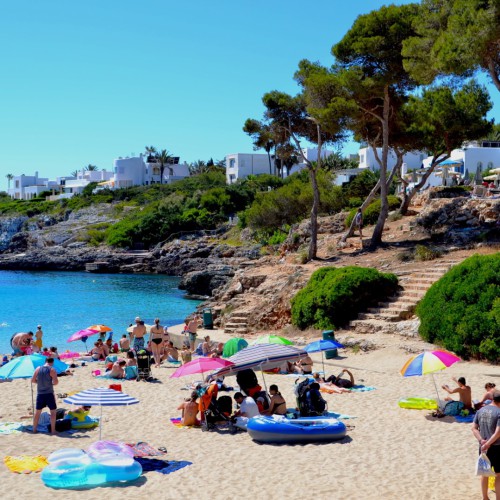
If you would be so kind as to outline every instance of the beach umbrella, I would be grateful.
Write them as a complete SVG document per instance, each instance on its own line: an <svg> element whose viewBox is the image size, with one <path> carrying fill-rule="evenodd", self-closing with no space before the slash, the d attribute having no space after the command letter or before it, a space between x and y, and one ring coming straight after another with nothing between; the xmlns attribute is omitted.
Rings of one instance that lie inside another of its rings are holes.
<svg viewBox="0 0 500 500"><path fill-rule="evenodd" d="M345 347L337 341L326 339L322 339L324 340L315 341L305 346L304 350L308 353L321 352L322 358L323 373L325 374L324 359L324 353L322 352Z"/></svg>
<svg viewBox="0 0 500 500"><path fill-rule="evenodd" d="M230 361L225 359L218 358L199 357L183 365L176 370L169 378L178 378L184 376L196 374L201 373L203 377L204 372L212 371L220 368L232 366L234 364Z"/></svg>
<svg viewBox="0 0 500 500"><path fill-rule="evenodd" d="M78 331L71 335L67 341L69 343L77 340L81 340L85 345L86 350L88 351L87 345L86 342L89 336L95 335L101 332L98 331L100 330L94 329L84 329Z"/></svg>
<svg viewBox="0 0 500 500"><path fill-rule="evenodd" d="M90 326L86 329L92 330L96 330L100 333L103 333L112 331L113 330L109 327L105 325L101 324L97 324Z"/></svg>
<svg viewBox="0 0 500 500"><path fill-rule="evenodd" d="M261 371L272 369L278 367L284 362L293 359L299 359L308 355L303 349L288 345L273 344L257 344L246 347L234 355L227 359L235 365L222 368L215 373L219 376L222 375L230 375L246 369L258 369ZM267 390L264 374L263 376L264 384Z"/></svg>
<svg viewBox="0 0 500 500"><path fill-rule="evenodd" d="M433 350L431 351L425 351L422 353L412 357L408 360L400 371L401 375L405 377L416 376L421 376L427 374L432 374L432 378L439 401L439 394L433 373L440 371L462 360L451 352L440 350Z"/></svg>
<svg viewBox="0 0 500 500"><path fill-rule="evenodd" d="M223 351L223 357L229 357L235 354L244 348L248 346L248 342L244 339L235 337L236 338L232 338L224 344Z"/></svg>
<svg viewBox="0 0 500 500"><path fill-rule="evenodd" d="M47 357L38 353L17 357L13 359L0 368L0 379L8 379L31 378L37 368L42 366L45 364ZM57 373L65 372L68 368L69 365L55 358L53 366ZM33 384L30 384L31 390L31 394L33 415L34 417L34 403Z"/></svg>
<svg viewBox="0 0 500 500"><path fill-rule="evenodd" d="M260 337L250 343L251 345L266 344L291 345L293 345L293 342L283 337L275 335L269 334Z"/></svg>
<svg viewBox="0 0 500 500"><path fill-rule="evenodd" d="M139 400L122 392L103 387L90 389L79 392L68 397L63 400L64 403L82 406L99 406L101 411L99 426L99 440L101 439L102 429L102 406L126 406L139 403Z"/></svg>

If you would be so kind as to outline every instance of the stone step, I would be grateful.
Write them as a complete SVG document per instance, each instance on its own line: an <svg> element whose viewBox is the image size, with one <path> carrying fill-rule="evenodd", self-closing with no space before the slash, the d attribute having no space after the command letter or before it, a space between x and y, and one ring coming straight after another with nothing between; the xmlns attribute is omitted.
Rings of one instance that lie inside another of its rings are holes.
<svg viewBox="0 0 500 500"><path fill-rule="evenodd" d="M225 324L225 328L242 328L247 326L247 322L232 322L232 321Z"/></svg>
<svg viewBox="0 0 500 500"><path fill-rule="evenodd" d="M349 325L351 329L356 329L357 333L375 333L381 331L386 328L387 324L383 321L371 320L352 320Z"/></svg>
<svg viewBox="0 0 500 500"><path fill-rule="evenodd" d="M357 316L359 320L371 320L392 321L397 321L400 319L399 315L395 315L382 313L378 314L365 313L361 313Z"/></svg>
<svg viewBox="0 0 500 500"><path fill-rule="evenodd" d="M391 302L379 302L378 304L378 308L390 308L405 309L413 307L417 304L417 301L408 299L409 300L399 300Z"/></svg>
<svg viewBox="0 0 500 500"><path fill-rule="evenodd" d="M428 284L412 284L405 286L405 290L420 291L426 292L430 287L430 285Z"/></svg>
<svg viewBox="0 0 500 500"><path fill-rule="evenodd" d="M249 333L247 329L224 329L224 333L227 334L233 334L239 336L243 336Z"/></svg>

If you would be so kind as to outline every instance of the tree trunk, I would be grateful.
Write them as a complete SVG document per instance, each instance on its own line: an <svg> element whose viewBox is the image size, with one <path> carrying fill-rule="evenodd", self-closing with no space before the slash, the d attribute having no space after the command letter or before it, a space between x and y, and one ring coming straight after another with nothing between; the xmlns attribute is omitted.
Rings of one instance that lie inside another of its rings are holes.
<svg viewBox="0 0 500 500"><path fill-rule="evenodd" d="M269 163L269 167L270 175L272 175L272 170L271 159L270 150L267 150L268 159Z"/></svg>
<svg viewBox="0 0 500 500"><path fill-rule="evenodd" d="M164 171L164 167L165 166L161 165L160 170L160 184L163 184L163 177Z"/></svg>
<svg viewBox="0 0 500 500"><path fill-rule="evenodd" d="M405 215L408 211L411 202L413 198L420 189L425 186L426 181L433 172L436 166L443 161L449 158L449 154L444 157L438 162L435 162L435 159L441 155L434 156L430 166L428 170L422 178L420 182L412 188L410 192L404 195L402 204L399 209L400 215Z"/></svg>
<svg viewBox="0 0 500 500"><path fill-rule="evenodd" d="M312 186L313 192L313 202L311 210L310 222L311 226L310 239L310 243L308 255L308 259L311 260L315 259L317 256L317 241L318 225L317 220L320 201L320 195L318 186L317 182L316 169L314 168L309 168L309 174Z"/></svg>
<svg viewBox="0 0 500 500"><path fill-rule="evenodd" d="M387 84L384 89L383 119L382 120L382 158L380 164L380 186L381 208L379 216L370 243L370 248L373 249L381 244L383 231L386 219L388 215L388 203L387 194L388 190L387 181L387 167L389 148L389 124L390 104L389 89Z"/></svg>
<svg viewBox="0 0 500 500"><path fill-rule="evenodd" d="M493 83L497 89L498 90L500 91L500 82L499 75L497 70L498 66L498 62L496 61L491 57L489 57L488 60L488 73L489 73Z"/></svg>

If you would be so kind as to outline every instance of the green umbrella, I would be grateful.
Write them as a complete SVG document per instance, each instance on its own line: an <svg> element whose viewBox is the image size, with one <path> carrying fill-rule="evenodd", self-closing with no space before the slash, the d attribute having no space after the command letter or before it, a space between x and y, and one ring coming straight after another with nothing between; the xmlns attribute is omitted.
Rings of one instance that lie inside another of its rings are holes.
<svg viewBox="0 0 500 500"><path fill-rule="evenodd" d="M262 344L270 344L289 345L293 345L293 342L283 337L278 336L276 335L268 334L263 336L262 336L252 342L251 341L251 345Z"/></svg>
<svg viewBox="0 0 500 500"><path fill-rule="evenodd" d="M223 353L223 357L229 357L235 354L244 348L248 346L248 342L244 339L235 337L237 338L232 338L224 344Z"/></svg>

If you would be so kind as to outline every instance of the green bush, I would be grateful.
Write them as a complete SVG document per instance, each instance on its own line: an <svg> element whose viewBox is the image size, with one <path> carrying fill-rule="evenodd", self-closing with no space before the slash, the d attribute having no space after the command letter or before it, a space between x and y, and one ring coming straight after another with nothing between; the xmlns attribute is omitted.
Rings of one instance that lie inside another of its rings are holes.
<svg viewBox="0 0 500 500"><path fill-rule="evenodd" d="M464 358L484 358L492 362L500 362L500 253L490 256L473 256L453 268L438 281L433 284L417 307L416 312L421 321L419 332L426 341L436 343Z"/></svg>
<svg viewBox="0 0 500 500"><path fill-rule="evenodd" d="M428 261L433 260L439 258L442 254L441 252L435 249L427 247L423 245L416 245L415 252L415 260L420 261Z"/></svg>
<svg viewBox="0 0 500 500"><path fill-rule="evenodd" d="M381 203L380 199L377 199L370 204L366 209L363 214L363 225L371 225L376 223L379 216L380 215ZM397 209L400 206L401 202L399 198L393 195L388 196L389 211ZM357 208L353 208L349 213L345 221L346 227L349 227L356 213Z"/></svg>
<svg viewBox="0 0 500 500"><path fill-rule="evenodd" d="M291 301L292 323L302 329L310 327L320 328L337 328L346 324L360 312L395 293L398 286L398 280L395 275L382 273L372 268L351 266L340 268L322 268L314 272L308 283Z"/></svg>

